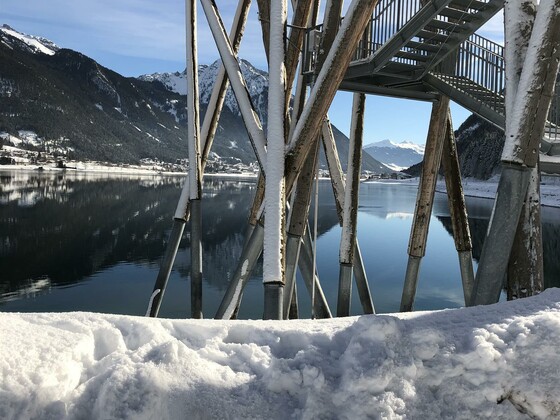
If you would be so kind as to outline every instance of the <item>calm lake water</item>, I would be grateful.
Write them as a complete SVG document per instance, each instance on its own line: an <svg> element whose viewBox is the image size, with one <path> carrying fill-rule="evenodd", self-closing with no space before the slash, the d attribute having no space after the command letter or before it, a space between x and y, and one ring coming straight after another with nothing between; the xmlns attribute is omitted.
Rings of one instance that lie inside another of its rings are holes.
<svg viewBox="0 0 560 420"><path fill-rule="evenodd" d="M183 178L163 176L128 176L0 171L0 311L36 312L55 311L88 311L140 315L144 316L165 247ZM361 185L358 234L369 282L377 312L398 312L407 259L407 248L417 188L410 185L377 183ZM255 190L255 181L226 178L209 178L204 181L203 222L204 317L213 317L236 266L243 243L246 220ZM437 193L426 254L422 263L415 310L460 307L463 302L459 270L445 195ZM322 285L332 311L336 309L340 231L329 181L320 181L318 268ZM160 313L161 317L182 318L190 315L189 254L188 238L183 239ZM545 275L547 286L558 286L560 278L560 208L543 208ZM492 200L469 198L467 202L473 239L475 259L479 256L492 205ZM262 318L262 265L258 265L245 291L239 318ZM301 316L310 316L310 304L303 285L299 283ZM352 312L360 315L361 308L354 288Z"/></svg>

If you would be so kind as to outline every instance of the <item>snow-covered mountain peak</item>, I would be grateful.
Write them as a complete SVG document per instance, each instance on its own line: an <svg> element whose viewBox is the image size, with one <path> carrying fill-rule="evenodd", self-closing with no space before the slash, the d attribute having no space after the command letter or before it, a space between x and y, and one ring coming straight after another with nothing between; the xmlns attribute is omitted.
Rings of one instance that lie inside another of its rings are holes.
<svg viewBox="0 0 560 420"><path fill-rule="evenodd" d="M425 146L409 141L404 140L399 143L388 139L368 144L363 148L379 147L392 148L409 149L414 151L419 154L423 155L424 153Z"/></svg>
<svg viewBox="0 0 560 420"><path fill-rule="evenodd" d="M25 45L32 53L40 53L48 55L54 55L60 48L51 41L45 38L30 35L16 31L8 25L4 24L0 29L0 40L12 48L12 41L14 38Z"/></svg>
<svg viewBox="0 0 560 420"><path fill-rule="evenodd" d="M266 115L268 84L268 77L267 73L254 67L251 63L245 60L240 60L240 65L242 73L246 81L250 95L254 103L255 108L262 119L266 120ZM221 62L218 60L209 65L200 65L198 70L200 103L208 103L220 66ZM181 72L169 73L157 73L139 76L139 79L146 81L159 81L169 90L184 95L187 93L186 80L186 71ZM225 106L236 116L241 114L231 88L226 95Z"/></svg>
<svg viewBox="0 0 560 420"><path fill-rule="evenodd" d="M386 139L381 141L375 142L364 146L364 151L390 168L399 171L411 166L423 160L425 146L408 141L397 142Z"/></svg>

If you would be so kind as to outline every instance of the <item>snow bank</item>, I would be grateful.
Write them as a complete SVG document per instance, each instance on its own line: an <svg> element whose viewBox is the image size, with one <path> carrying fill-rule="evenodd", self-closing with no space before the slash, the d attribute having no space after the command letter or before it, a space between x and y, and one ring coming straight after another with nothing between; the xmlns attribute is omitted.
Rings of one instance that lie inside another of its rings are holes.
<svg viewBox="0 0 560 420"><path fill-rule="evenodd" d="M408 418L415 419L456 418L526 418L523 412L535 418L558 418L560 414L560 352L560 289L547 291L536 297L486 307L406 314L367 316L317 321L229 321L171 320L85 313L0 314L0 373L0 417L4 419L35 418L162 418L279 418Z"/></svg>
<svg viewBox="0 0 560 420"><path fill-rule="evenodd" d="M472 178L467 178L463 180L463 185L464 195L474 197L489 198L493 199L495 197L499 180L499 176L495 176L490 179L485 181ZM543 176L541 183L541 204L545 206L556 207L560 207L560 177L552 176ZM445 193L446 191L445 181L441 178L437 184L436 191Z"/></svg>

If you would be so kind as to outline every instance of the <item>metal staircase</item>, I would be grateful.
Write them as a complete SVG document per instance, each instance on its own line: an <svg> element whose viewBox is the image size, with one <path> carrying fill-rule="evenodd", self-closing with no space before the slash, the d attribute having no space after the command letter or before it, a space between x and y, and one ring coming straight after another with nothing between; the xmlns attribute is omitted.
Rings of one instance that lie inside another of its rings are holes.
<svg viewBox="0 0 560 420"><path fill-rule="evenodd" d="M505 107L504 103L505 69L502 46L476 34L477 30L503 7L504 0L380 0L342 83L339 89L415 99L433 100L438 94L444 94L460 105L486 119L502 129L505 125ZM560 99L556 88L541 147L541 157L543 171L560 172ZM308 54L304 63L305 69L312 70L314 54L312 48L308 48ZM314 38L322 30L320 26L313 30Z"/></svg>

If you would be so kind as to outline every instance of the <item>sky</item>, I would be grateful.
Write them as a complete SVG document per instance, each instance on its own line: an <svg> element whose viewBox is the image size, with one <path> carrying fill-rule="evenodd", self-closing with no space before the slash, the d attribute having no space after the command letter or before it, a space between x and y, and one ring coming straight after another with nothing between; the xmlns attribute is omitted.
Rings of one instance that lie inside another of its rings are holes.
<svg viewBox="0 0 560 420"><path fill-rule="evenodd" d="M184 0L179 0L0 0L0 24L8 24L18 31L47 38L61 47L73 49L93 58L101 64L125 76L137 76L143 74L180 71L185 70L185 29ZM398 99L369 95L366 102L364 144L387 139L400 142L405 140L425 144L431 108L431 104L427 102ZM253 2L239 56L248 60L256 67L267 70L258 18L256 2ZM210 64L219 57L200 5L198 3L198 59L200 64ZM352 94L339 91L328 114L332 123L345 133L349 135ZM500 13L484 27L480 34L503 44L503 17ZM229 28L237 5L236 1L215 0L225 24ZM453 102L451 106L455 129L471 114ZM347 0L345 9L351 4Z"/></svg>

